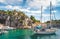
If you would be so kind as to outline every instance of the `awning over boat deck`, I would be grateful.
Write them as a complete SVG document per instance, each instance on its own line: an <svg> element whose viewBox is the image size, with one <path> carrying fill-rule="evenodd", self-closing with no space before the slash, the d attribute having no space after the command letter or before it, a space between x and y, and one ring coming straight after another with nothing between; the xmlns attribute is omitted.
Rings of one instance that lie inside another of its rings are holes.
<svg viewBox="0 0 60 39"><path fill-rule="evenodd" d="M43 27L39 25L34 28L36 29L41 29Z"/></svg>

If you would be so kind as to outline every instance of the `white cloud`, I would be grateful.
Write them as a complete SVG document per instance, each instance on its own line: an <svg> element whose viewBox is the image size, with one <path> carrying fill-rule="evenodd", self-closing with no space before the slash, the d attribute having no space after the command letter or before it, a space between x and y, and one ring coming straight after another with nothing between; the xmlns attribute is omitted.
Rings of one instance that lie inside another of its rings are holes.
<svg viewBox="0 0 60 39"><path fill-rule="evenodd" d="M42 12L40 11L29 10L30 8L25 9L27 8L20 8L19 10L24 12L31 13L38 14Z"/></svg>
<svg viewBox="0 0 60 39"><path fill-rule="evenodd" d="M18 9L19 11L20 7L18 6L14 6L13 9Z"/></svg>
<svg viewBox="0 0 60 39"><path fill-rule="evenodd" d="M8 6L5 6L5 8L10 9L14 8L10 5L6 5Z"/></svg>
<svg viewBox="0 0 60 39"><path fill-rule="evenodd" d="M28 9L30 8L23 8L19 6L16 6L8 5L3 8L10 9L14 10L14 9L18 10L29 13L34 14L32 13L37 14L41 13L41 11L36 11L32 10L34 11L30 10Z"/></svg>
<svg viewBox="0 0 60 39"><path fill-rule="evenodd" d="M1 3L8 4L9 6L9 4L13 5L22 3L24 1L22 0L0 0Z"/></svg>
<svg viewBox="0 0 60 39"><path fill-rule="evenodd" d="M55 10L53 11L52 12L52 13L56 13L58 11Z"/></svg>
<svg viewBox="0 0 60 39"><path fill-rule="evenodd" d="M4 7L7 9L11 9L12 10L17 9L15 10L19 9L18 10L22 7L18 6L16 6L8 5Z"/></svg>
<svg viewBox="0 0 60 39"><path fill-rule="evenodd" d="M28 9L24 9L22 8L18 10L21 10L19 11L30 12Z"/></svg>
<svg viewBox="0 0 60 39"><path fill-rule="evenodd" d="M4 0L0 0L1 3L2 1L2 3L6 1Z"/></svg>
<svg viewBox="0 0 60 39"><path fill-rule="evenodd" d="M51 14L42 14L43 17L50 17L50 15ZM51 15L52 17L53 15L54 14Z"/></svg>
<svg viewBox="0 0 60 39"><path fill-rule="evenodd" d="M23 0L13 0L19 2L23 2Z"/></svg>
<svg viewBox="0 0 60 39"><path fill-rule="evenodd" d="M49 8L50 4L50 1L52 2L52 6L55 6L59 4L56 4L60 1L59 0L36 0L30 1L32 0L27 0L29 6L35 8L33 7L41 9L40 8L42 4L43 7L43 11L45 8L46 10L48 6Z"/></svg>

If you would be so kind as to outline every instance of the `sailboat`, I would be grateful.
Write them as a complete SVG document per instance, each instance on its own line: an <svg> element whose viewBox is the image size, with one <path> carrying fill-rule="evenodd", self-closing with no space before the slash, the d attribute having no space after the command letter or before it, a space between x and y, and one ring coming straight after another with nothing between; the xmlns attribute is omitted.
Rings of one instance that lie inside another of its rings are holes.
<svg viewBox="0 0 60 39"><path fill-rule="evenodd" d="M45 34L49 35L47 34L55 34L56 31L57 30L51 27L50 27L46 29L40 29L36 30L36 28L34 32L36 34L43 34L44 35ZM51 16L52 12L51 11L51 1L50 4L50 25L48 26L52 26L51 23L51 19L52 21ZM41 8L41 23L42 21L42 6ZM42 27L42 22L41 25Z"/></svg>

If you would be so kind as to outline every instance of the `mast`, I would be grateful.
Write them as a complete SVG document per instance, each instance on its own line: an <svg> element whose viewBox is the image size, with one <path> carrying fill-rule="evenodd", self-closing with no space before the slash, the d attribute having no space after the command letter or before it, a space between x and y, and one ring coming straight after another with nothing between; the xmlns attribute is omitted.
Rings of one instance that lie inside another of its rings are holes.
<svg viewBox="0 0 60 39"><path fill-rule="evenodd" d="M42 25L42 5L41 7L41 27Z"/></svg>
<svg viewBox="0 0 60 39"><path fill-rule="evenodd" d="M52 4L50 0L50 27L52 22L52 16L51 18L52 15L52 11L51 13L52 8Z"/></svg>

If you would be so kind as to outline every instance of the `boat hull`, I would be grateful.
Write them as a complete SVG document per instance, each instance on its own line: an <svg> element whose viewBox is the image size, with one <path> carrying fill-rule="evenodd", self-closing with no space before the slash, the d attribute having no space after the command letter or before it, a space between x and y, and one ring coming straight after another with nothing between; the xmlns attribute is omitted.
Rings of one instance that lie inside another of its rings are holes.
<svg viewBox="0 0 60 39"><path fill-rule="evenodd" d="M37 33L36 31L35 35L36 34L44 35L55 34L55 32L49 33Z"/></svg>
<svg viewBox="0 0 60 39"><path fill-rule="evenodd" d="M43 35L47 34L45 35L51 34L55 34L56 31L49 31L51 32L47 31L42 31L36 32L35 30L34 34L45 34Z"/></svg>

